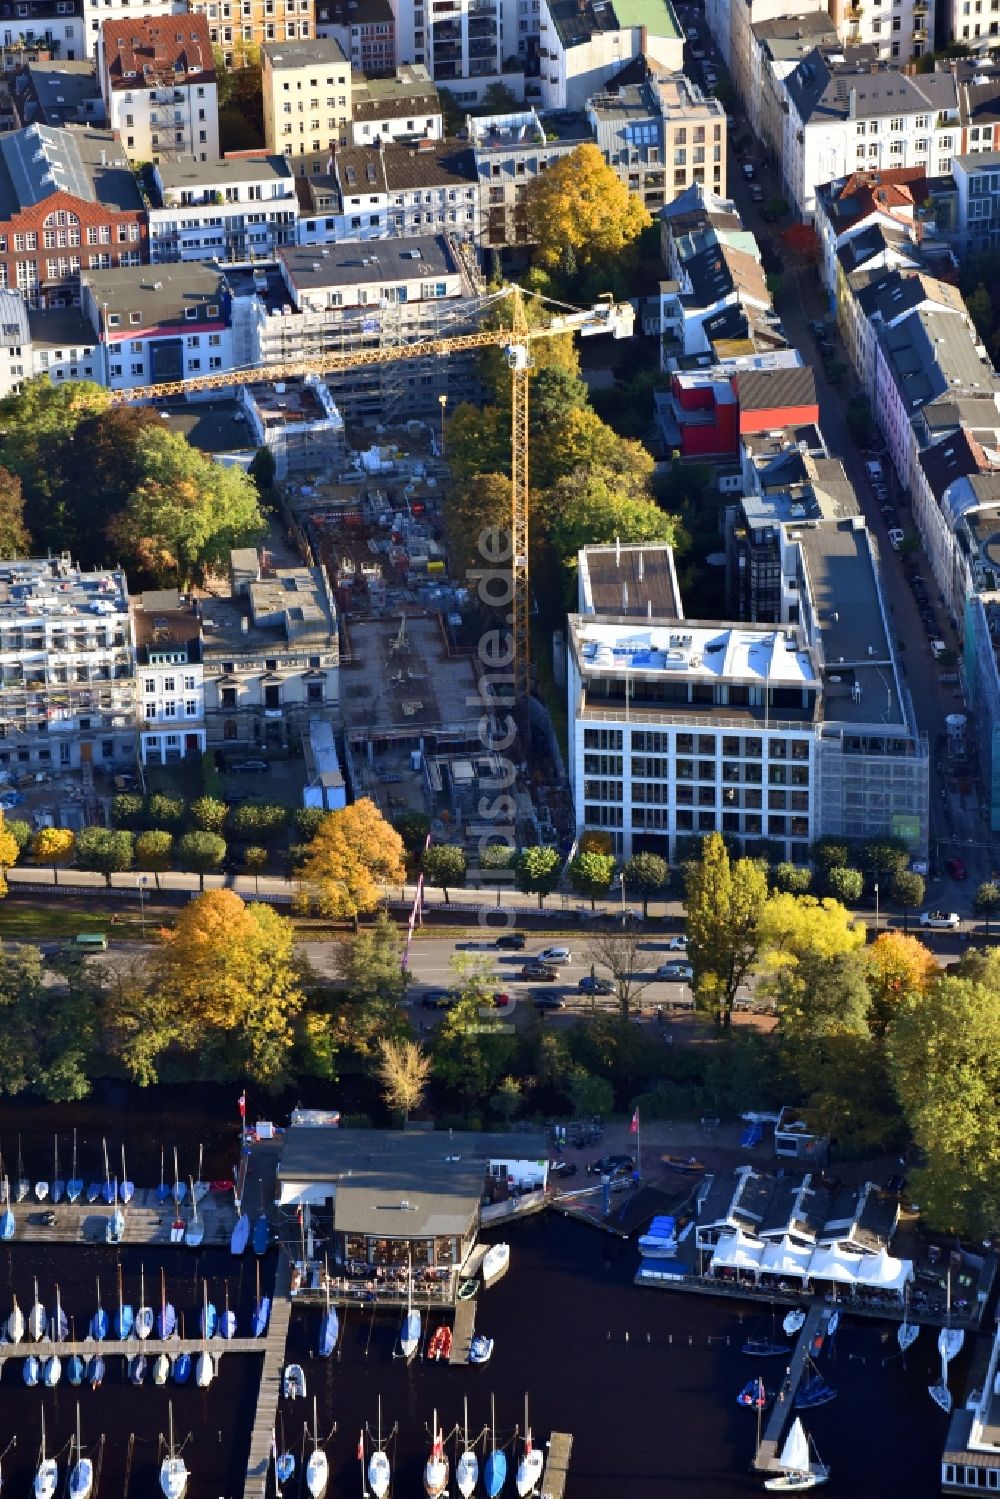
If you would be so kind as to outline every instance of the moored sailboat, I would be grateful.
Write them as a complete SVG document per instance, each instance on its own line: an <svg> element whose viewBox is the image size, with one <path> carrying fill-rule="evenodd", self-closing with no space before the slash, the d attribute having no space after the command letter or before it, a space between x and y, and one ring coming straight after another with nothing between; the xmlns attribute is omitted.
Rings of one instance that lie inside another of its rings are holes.
<svg viewBox="0 0 1000 1499"><path fill-rule="evenodd" d="M449 1473L449 1464L444 1452L443 1438L437 1423L437 1413L435 1409L433 1419L431 1451L424 1468L424 1489L427 1499L440 1499L447 1489Z"/></svg>
<svg viewBox="0 0 1000 1499"><path fill-rule="evenodd" d="M377 1441L371 1454L367 1469L368 1484L375 1499L384 1499L388 1492L391 1480L391 1470L389 1460L383 1446L381 1428L381 1398L379 1395L378 1410ZM362 1464L364 1460L364 1433L362 1432L359 1447Z"/></svg>
<svg viewBox="0 0 1000 1499"><path fill-rule="evenodd" d="M325 1299L325 1308L321 1321L318 1350L320 1357L330 1357L335 1349L339 1334L339 1320L336 1308L330 1304L328 1267L325 1267L324 1281Z"/></svg>
<svg viewBox="0 0 1000 1499"><path fill-rule="evenodd" d="M148 1339L153 1330L155 1319L153 1309L145 1303L144 1278L144 1267L140 1266L140 1304L136 1313L133 1326L136 1334L142 1340Z"/></svg>
<svg viewBox="0 0 1000 1499"><path fill-rule="evenodd" d="M479 1472L478 1459L473 1448L469 1445L467 1398L464 1402L463 1427L463 1447L455 1468L455 1482L463 1499L471 1499L478 1482Z"/></svg>
<svg viewBox="0 0 1000 1499"><path fill-rule="evenodd" d="M412 1305L412 1264L408 1268L407 1289L408 1301L401 1328L399 1342L401 1355L409 1362L413 1359L419 1347L421 1335L421 1312Z"/></svg>
<svg viewBox="0 0 1000 1499"><path fill-rule="evenodd" d="M35 1473L33 1485L33 1499L54 1499L58 1485L58 1464L55 1458L47 1456L44 1411L43 1407L41 1414L41 1445L39 1462Z"/></svg>
<svg viewBox="0 0 1000 1499"><path fill-rule="evenodd" d="M494 1396L491 1395L490 1441L491 1446L484 1465L484 1484L488 1499L498 1499L506 1481L507 1471L507 1461L505 1452L497 1446Z"/></svg>
<svg viewBox="0 0 1000 1499"><path fill-rule="evenodd" d="M544 1462L542 1452L534 1448L531 1428L528 1416L528 1399L526 1394L525 1401L525 1433L522 1457L517 1469L515 1480L518 1495L523 1499L534 1493L542 1477Z"/></svg>
<svg viewBox="0 0 1000 1499"><path fill-rule="evenodd" d="M329 1469L327 1457L318 1439L318 1420L317 1401L314 1396L313 1450L308 1459L305 1476L306 1487L311 1499L323 1499L329 1479Z"/></svg>
<svg viewBox="0 0 1000 1499"><path fill-rule="evenodd" d="M93 1491L94 1469L92 1460L84 1455L81 1436L80 1408L78 1403L77 1408L77 1419L76 1442L77 1460L70 1474L69 1489L70 1499L89 1499Z"/></svg>
<svg viewBox="0 0 1000 1499"><path fill-rule="evenodd" d="M259 1261L256 1267L256 1292L253 1319L253 1332L255 1337L261 1337L265 1334L270 1314L270 1298L261 1295L260 1282L260 1268Z"/></svg>
<svg viewBox="0 0 1000 1499"><path fill-rule="evenodd" d="M159 1480L161 1492L165 1499L183 1499L187 1489L189 1474L183 1458L178 1454L174 1440L172 1401L168 1407L169 1432L168 1451L160 1466Z"/></svg>
<svg viewBox="0 0 1000 1499"><path fill-rule="evenodd" d="M825 1483L829 1476L829 1468L819 1461L811 1462L809 1440L800 1419L795 1417L776 1464L782 1471L776 1476L765 1481L764 1488L771 1491L790 1492L807 1490Z"/></svg>
<svg viewBox="0 0 1000 1499"><path fill-rule="evenodd" d="M82 1194L84 1187L83 1180L77 1175L77 1132L74 1127L73 1136L72 1167L72 1174L66 1185L66 1196L70 1204L74 1204Z"/></svg>

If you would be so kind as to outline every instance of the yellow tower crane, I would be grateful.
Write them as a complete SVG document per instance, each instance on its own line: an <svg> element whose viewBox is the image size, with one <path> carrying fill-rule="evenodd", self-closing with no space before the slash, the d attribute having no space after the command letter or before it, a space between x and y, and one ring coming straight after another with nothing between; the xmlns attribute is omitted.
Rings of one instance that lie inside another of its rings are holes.
<svg viewBox="0 0 1000 1499"><path fill-rule="evenodd" d="M610 333L615 339L632 336L634 313L629 303L616 304L608 297L586 310L561 308L544 322L529 326L522 289L511 284L483 302L488 311L504 300L511 301L511 326L346 352L332 352L279 364L234 370L117 391L111 397L116 404L154 400L254 383L281 381L312 374L321 377L355 368L492 347L503 348L512 376L511 471L512 612L514 693L518 700L530 694L530 599L528 565L529 513L529 385L532 366L531 345L536 339L577 332L584 336Z"/></svg>

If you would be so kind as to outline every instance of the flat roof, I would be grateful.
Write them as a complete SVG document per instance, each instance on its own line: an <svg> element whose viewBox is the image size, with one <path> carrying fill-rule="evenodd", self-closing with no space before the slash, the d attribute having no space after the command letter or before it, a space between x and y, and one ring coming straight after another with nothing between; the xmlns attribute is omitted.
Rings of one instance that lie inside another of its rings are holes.
<svg viewBox="0 0 1000 1499"><path fill-rule="evenodd" d="M307 67L311 65L324 65L349 66L349 62L339 42L332 38L315 38L278 42L265 42L261 47L261 53L267 57L273 70Z"/></svg>
<svg viewBox="0 0 1000 1499"><path fill-rule="evenodd" d="M124 332L134 326L137 337L142 329L185 320L186 309L220 305L227 288L223 274L218 265L210 261L192 261L186 263L81 271L81 284L88 286L96 306L106 310L107 316L128 314L130 321L119 325ZM132 325L131 313L140 314L140 321Z"/></svg>
<svg viewBox="0 0 1000 1499"><path fill-rule="evenodd" d="M293 173L287 158L279 155L268 155L261 157L228 158L199 161L191 157L167 158L156 165L154 171L164 189L181 189L191 186L211 186L216 183L239 182L263 183L281 179L292 179Z"/></svg>
<svg viewBox="0 0 1000 1499"><path fill-rule="evenodd" d="M244 450L255 451L256 445L239 402L235 399L211 401L191 401L161 409L161 418L168 429L184 437L194 447L207 454L212 454Z"/></svg>
<svg viewBox="0 0 1000 1499"><path fill-rule="evenodd" d="M683 613L674 565L672 548L668 545L587 546L579 553L578 568L580 607L585 613L635 615L646 617L650 606L654 618L663 620L683 618Z"/></svg>
<svg viewBox="0 0 1000 1499"><path fill-rule="evenodd" d="M28 309L27 316L32 344L35 349L57 350L89 348L94 349L99 340L91 323L78 308L47 308L43 309Z"/></svg>
<svg viewBox="0 0 1000 1499"><path fill-rule="evenodd" d="M268 644L286 643L299 649L308 640L323 642L336 638L337 625L327 593L322 569L301 566L294 568L278 568L268 576L250 581L247 594L234 596L231 592L207 595L198 599L202 623L203 649L206 658L230 655L239 658ZM239 550L232 559L257 571L257 553L252 548Z"/></svg>
<svg viewBox="0 0 1000 1499"><path fill-rule="evenodd" d="M455 260L444 236L416 236L397 240L391 239L366 242L348 241L320 246L281 248L278 253L297 289L321 288L332 285L365 285L378 281L383 283L411 281L434 276L459 274L461 268Z"/></svg>
<svg viewBox="0 0 1000 1499"><path fill-rule="evenodd" d="M383 619L350 618L342 621L349 648L341 655L341 706L346 730L418 729L435 725L469 726L479 722L482 708L472 657L451 654L439 615L435 613L419 615L407 614L402 648L399 643L401 617L398 612Z"/></svg>
<svg viewBox="0 0 1000 1499"><path fill-rule="evenodd" d="M682 680L746 682L774 687L791 686L814 687L819 682L810 652L802 647L798 634L781 626L682 622L640 625L630 622L570 615L577 651L578 664L583 674L632 673Z"/></svg>

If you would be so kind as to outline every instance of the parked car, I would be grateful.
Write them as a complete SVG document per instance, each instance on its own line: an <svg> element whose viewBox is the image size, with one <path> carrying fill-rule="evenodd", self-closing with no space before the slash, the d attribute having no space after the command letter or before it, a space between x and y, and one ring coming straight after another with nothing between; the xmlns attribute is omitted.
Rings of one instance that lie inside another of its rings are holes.
<svg viewBox="0 0 1000 1499"><path fill-rule="evenodd" d="M689 27L686 32L686 36L691 43L697 42L699 38L699 34L696 28L692 27Z"/></svg>
<svg viewBox="0 0 1000 1499"><path fill-rule="evenodd" d="M687 953L688 941L686 934L679 934L668 939L665 944L666 951Z"/></svg>
<svg viewBox="0 0 1000 1499"><path fill-rule="evenodd" d="M521 933L505 933L496 939L495 945L497 949L508 951L522 951L526 944L526 936Z"/></svg>
<svg viewBox="0 0 1000 1499"><path fill-rule="evenodd" d="M571 953L567 947L557 945L543 949L536 957L535 961L542 963L568 963L572 961Z"/></svg>
<svg viewBox="0 0 1000 1499"><path fill-rule="evenodd" d="M559 978L559 972L554 968L536 963L526 963L518 973L518 978L524 981L535 982L556 982Z"/></svg>
<svg viewBox="0 0 1000 1499"><path fill-rule="evenodd" d="M693 977L693 968L691 964L686 962L672 961L659 966L655 975L657 979L675 982L690 982Z"/></svg>
<svg viewBox="0 0 1000 1499"><path fill-rule="evenodd" d="M943 929L958 930L961 924L961 918L957 913L938 910L933 910L921 913L919 920L921 927L933 929Z"/></svg>
<svg viewBox="0 0 1000 1499"><path fill-rule="evenodd" d="M899 552L905 538L904 532L898 527L889 528L888 537L890 544L895 551Z"/></svg>
<svg viewBox="0 0 1000 1499"><path fill-rule="evenodd" d="M228 768L231 773L262 773L268 770L268 762L263 759L254 757L231 763Z"/></svg>
<svg viewBox="0 0 1000 1499"><path fill-rule="evenodd" d="M451 1008L455 1002L455 996L447 990L431 990L422 996L421 1003L423 1008L434 1010L443 1010Z"/></svg>
<svg viewBox="0 0 1000 1499"><path fill-rule="evenodd" d="M824 320L810 319L808 325L810 331L815 338L828 335L828 325Z"/></svg>
<svg viewBox="0 0 1000 1499"><path fill-rule="evenodd" d="M530 996L536 1010L555 1010L565 1008L566 1000L560 995L536 991Z"/></svg>
<svg viewBox="0 0 1000 1499"><path fill-rule="evenodd" d="M749 189L749 195L752 201L756 203L762 203L764 200L764 190L759 184L753 183Z"/></svg>
<svg viewBox="0 0 1000 1499"><path fill-rule="evenodd" d="M505 992L495 992L492 998L493 1005L497 1008L506 1008L510 1003L510 995Z"/></svg>
<svg viewBox="0 0 1000 1499"><path fill-rule="evenodd" d="M614 994L615 990L614 984L609 980L588 975L578 980L577 993L599 996L609 996Z"/></svg>
<svg viewBox="0 0 1000 1499"><path fill-rule="evenodd" d="M967 879L968 873L964 861L957 857L953 856L945 860L945 868L949 876L956 881L963 881Z"/></svg>
<svg viewBox="0 0 1000 1499"><path fill-rule="evenodd" d="M872 485L874 497L880 504L888 500L888 490L884 484L876 483Z"/></svg>
<svg viewBox="0 0 1000 1499"><path fill-rule="evenodd" d="M930 649L935 660L940 659L940 657L947 653L948 648L945 642L936 638L929 641Z"/></svg>
<svg viewBox="0 0 1000 1499"><path fill-rule="evenodd" d="M879 460L869 460L866 464L866 469L870 479L873 482L884 482L883 468Z"/></svg>
<svg viewBox="0 0 1000 1499"><path fill-rule="evenodd" d="M548 1173L550 1177L562 1178L576 1176L578 1168L576 1163L562 1159L549 1162Z"/></svg>
<svg viewBox="0 0 1000 1499"><path fill-rule="evenodd" d="M751 181L756 178L756 168L752 162L746 161L741 164L742 172L746 180Z"/></svg>
<svg viewBox="0 0 1000 1499"><path fill-rule="evenodd" d="M588 1164L587 1170L589 1174L603 1175L622 1170L632 1171L635 1167L635 1158L629 1154L616 1154L603 1157Z"/></svg>

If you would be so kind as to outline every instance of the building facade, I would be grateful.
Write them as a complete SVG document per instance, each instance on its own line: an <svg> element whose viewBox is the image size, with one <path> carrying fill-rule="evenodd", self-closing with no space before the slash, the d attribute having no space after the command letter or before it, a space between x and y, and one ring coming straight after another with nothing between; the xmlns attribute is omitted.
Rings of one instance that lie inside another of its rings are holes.
<svg viewBox="0 0 1000 1499"><path fill-rule="evenodd" d="M75 61L86 57L86 39L84 15L84 0L0 0L0 42L5 58L12 57L14 66L34 53L41 53L52 61Z"/></svg>
<svg viewBox="0 0 1000 1499"><path fill-rule="evenodd" d="M871 49L879 59L903 64L918 59L935 48L935 0L877 0L873 3L863 3L859 0L830 0L830 14L842 42L850 46L862 45Z"/></svg>
<svg viewBox="0 0 1000 1499"><path fill-rule="evenodd" d="M201 757L206 748L203 670L201 660L201 627L198 606L172 589L146 593L132 604L132 625L135 648L139 759L142 766L173 764L187 758Z"/></svg>
<svg viewBox="0 0 1000 1499"><path fill-rule="evenodd" d="M202 162L220 157L216 76L208 27L204 15L104 21L99 35L98 70L109 126L119 134L130 161L141 162L186 155Z"/></svg>
<svg viewBox="0 0 1000 1499"><path fill-rule="evenodd" d="M368 145L398 141L438 141L444 138L443 116L438 92L425 67L418 65L407 65L396 70L394 76L382 78L354 77L351 96L352 118L351 142L355 145Z"/></svg>
<svg viewBox="0 0 1000 1499"><path fill-rule="evenodd" d="M154 264L191 260L243 261L272 258L279 247L295 243L298 206L294 175L288 162L282 156L269 156L263 159L241 158L202 162L189 158L159 162L152 171L157 197L148 209L150 261Z"/></svg>
<svg viewBox="0 0 1000 1499"><path fill-rule="evenodd" d="M348 143L351 117L351 66L339 44L331 39L264 45L261 50L264 132L268 153L288 157L297 173L316 174L329 171L333 150Z"/></svg>
<svg viewBox="0 0 1000 1499"><path fill-rule="evenodd" d="M630 62L642 54L668 72L680 74L683 70L684 38L669 0L568 0L541 0L539 53L541 101L544 110L584 110L588 99Z"/></svg>
<svg viewBox="0 0 1000 1499"><path fill-rule="evenodd" d="M231 301L223 274L214 263L195 261L188 264L141 270L85 272L81 279L82 310L101 345L102 382L113 390L126 390L154 383L179 380L233 368Z"/></svg>
<svg viewBox="0 0 1000 1499"><path fill-rule="evenodd" d="M316 34L321 38L331 38L338 42L355 72L370 78L383 78L392 74L396 64L395 20L389 0L316 0Z"/></svg>
<svg viewBox="0 0 1000 1499"><path fill-rule="evenodd" d="M653 77L643 84L629 85L592 96L587 104L587 118L599 149L620 180L654 213L697 181L723 197L726 191L726 116L721 102L704 94L682 74Z"/></svg>
<svg viewBox="0 0 1000 1499"><path fill-rule="evenodd" d="M255 65L258 50L265 44L312 39L315 34L314 0L191 0L190 11L205 17L212 45L220 49L225 67L229 69Z"/></svg>

